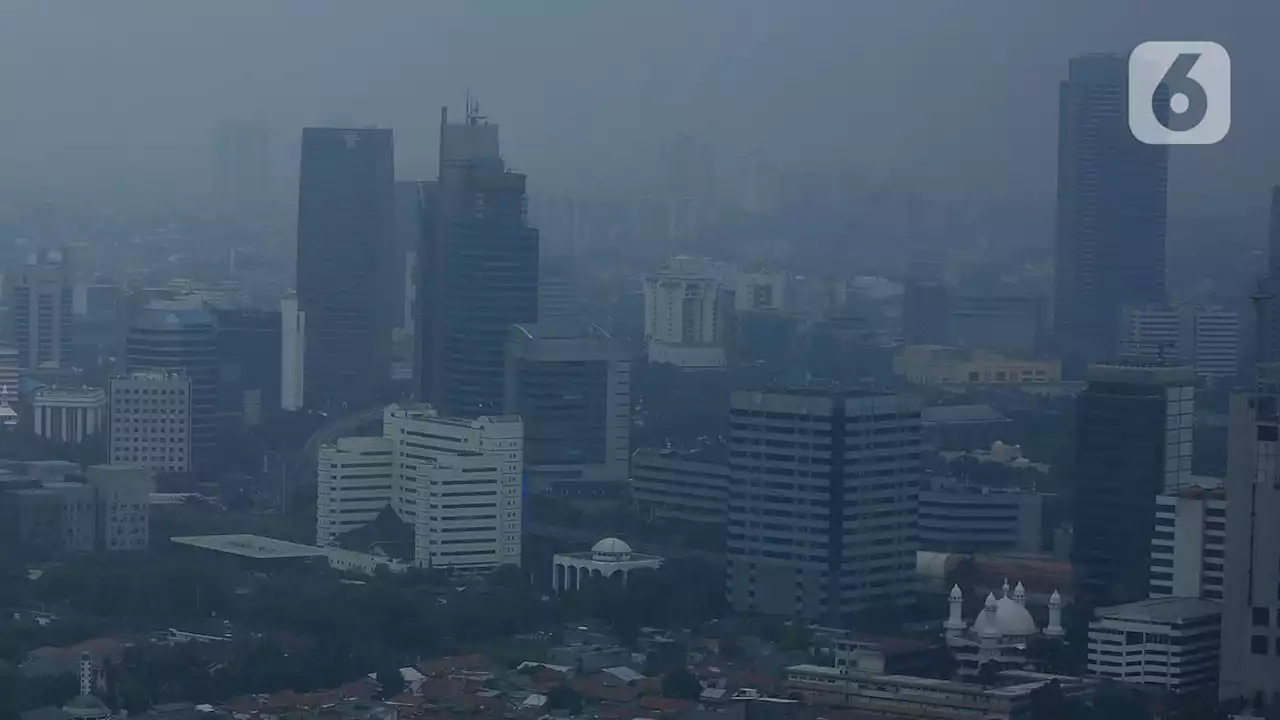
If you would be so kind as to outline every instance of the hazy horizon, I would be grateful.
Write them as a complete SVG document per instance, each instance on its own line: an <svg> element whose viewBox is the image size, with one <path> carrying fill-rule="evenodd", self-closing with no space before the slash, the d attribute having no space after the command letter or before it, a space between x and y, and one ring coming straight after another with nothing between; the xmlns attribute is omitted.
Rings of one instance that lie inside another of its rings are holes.
<svg viewBox="0 0 1280 720"><path fill-rule="evenodd" d="M753 152L783 167L841 167L876 181L904 185L931 197L982 204L1051 204L1055 185L1058 86L1070 56L1087 52L1125 52L1147 38L1216 39L1234 55L1236 108L1231 135L1218 146L1174 151L1170 212L1255 210L1265 205L1280 150L1267 135L1280 115L1280 89L1265 81L1271 62L1270 28L1280 26L1280 5L1262 0L1234 3L1229 8L1188 0L1162 2L1158 14L1144 13L1142 3L1092 0L1035 8L1009 0L808 0L798 3L751 0L601 4L582 0L535 3L298 0L173 3L119 0L109 3L9 2L0 27L0 88L7 110L0 114L0 180L52 190L106 182L149 187L157 178L196 177L207 162L210 131L219 120L260 120L275 129L280 170L288 174L300 127L319 124L376 125L395 129L400 176L430 177L440 105L459 113L469 90L500 128L509 164L529 174L533 191L577 192L598 187L626 188L641 180L658 148L679 134L690 133L713 145L725 173Z"/></svg>

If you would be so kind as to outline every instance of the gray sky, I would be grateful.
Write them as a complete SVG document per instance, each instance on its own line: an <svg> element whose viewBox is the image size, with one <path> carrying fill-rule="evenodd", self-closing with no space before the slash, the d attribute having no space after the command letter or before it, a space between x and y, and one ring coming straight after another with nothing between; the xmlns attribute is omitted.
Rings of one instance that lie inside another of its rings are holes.
<svg viewBox="0 0 1280 720"><path fill-rule="evenodd" d="M1180 209L1252 209L1265 202L1267 186L1280 180L1280 144L1267 141L1280 122L1280 86L1267 75L1280 65L1280 49L1269 45L1280 23L1280 3L1273 0L707 0L200 0L6 0L0 15L0 176L29 178L56 187L77 177L103 179L170 172L204 162L210 128L220 118L259 118L290 135L303 125L338 120L395 127L402 170L415 174L430 166L440 104L459 107L469 87L503 129L506 156L538 186L569 188L626 182L673 134L698 133L731 158L757 149L785 165L840 165L901 180L942 197L1049 202L1054 184L1057 86L1070 55L1090 51L1125 51L1146 39L1212 39L1231 50L1236 80L1234 126L1224 144L1175 152L1172 203Z"/></svg>

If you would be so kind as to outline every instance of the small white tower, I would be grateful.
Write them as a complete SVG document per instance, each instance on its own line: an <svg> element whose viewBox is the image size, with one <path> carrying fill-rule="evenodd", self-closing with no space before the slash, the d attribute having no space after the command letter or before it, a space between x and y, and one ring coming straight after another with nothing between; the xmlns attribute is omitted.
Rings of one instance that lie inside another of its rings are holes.
<svg viewBox="0 0 1280 720"><path fill-rule="evenodd" d="M82 652L79 664L79 683L81 696L89 696L93 694L94 686L94 671L92 657L88 651Z"/></svg>
<svg viewBox="0 0 1280 720"><path fill-rule="evenodd" d="M949 618L944 624L947 637L957 637L966 629L966 624L962 617L963 594L958 584L955 584L948 598L949 606Z"/></svg>
<svg viewBox="0 0 1280 720"><path fill-rule="evenodd" d="M999 605L997 600L993 593L989 593L984 605L980 631L980 635L984 638L990 637L998 639L1000 636L1000 629L998 624L997 613Z"/></svg>
<svg viewBox="0 0 1280 720"><path fill-rule="evenodd" d="M1010 596L1010 586L1007 578L1005 578L1003 582L1002 589L1002 597L1006 598Z"/></svg>
<svg viewBox="0 0 1280 720"><path fill-rule="evenodd" d="M1022 582L1019 582L1014 589L1012 597L1013 600L1020 605L1025 607L1026 601L1026 591Z"/></svg>
<svg viewBox="0 0 1280 720"><path fill-rule="evenodd" d="M1061 616L1062 600L1059 593L1056 589L1051 596L1048 603L1049 613L1048 624L1044 630L1044 634L1048 637L1060 638L1064 636L1065 631L1061 624Z"/></svg>

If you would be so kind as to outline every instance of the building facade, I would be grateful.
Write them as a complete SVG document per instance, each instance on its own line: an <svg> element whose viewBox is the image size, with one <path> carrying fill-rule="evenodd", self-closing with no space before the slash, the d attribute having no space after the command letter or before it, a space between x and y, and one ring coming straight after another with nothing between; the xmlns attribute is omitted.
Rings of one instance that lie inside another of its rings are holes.
<svg viewBox="0 0 1280 720"><path fill-rule="evenodd" d="M193 450L192 384L189 377L182 373L159 370L141 370L110 380L110 460L111 464L138 465L157 472L190 472Z"/></svg>
<svg viewBox="0 0 1280 720"><path fill-rule="evenodd" d="M1193 486L1171 494L1157 496L1157 511L1151 551L1150 594L1151 598L1174 597L1194 597L1217 601L1223 601L1224 571L1227 530L1226 525L1227 501L1223 488Z"/></svg>
<svg viewBox="0 0 1280 720"><path fill-rule="evenodd" d="M72 358L73 298L74 288L69 260L64 250L48 250L30 254L23 269L12 280L12 330L22 368L36 368L44 366L70 367Z"/></svg>
<svg viewBox="0 0 1280 720"><path fill-rule="evenodd" d="M72 388L44 387L36 390L31 396L32 418L32 428L37 435L57 443L79 444L91 438L100 436L106 428L108 412L107 394L104 389L90 387Z"/></svg>
<svg viewBox="0 0 1280 720"><path fill-rule="evenodd" d="M1186 304L1179 306L1150 304L1126 307L1122 312L1118 352L1122 355L1154 361L1162 358L1191 365L1197 376L1210 380L1235 377L1242 355L1241 320L1236 311L1221 307Z"/></svg>
<svg viewBox="0 0 1280 720"><path fill-rule="evenodd" d="M667 363L690 369L714 369L724 366L729 324L732 311L733 295L728 270L702 258L677 257L671 259L657 272L645 277L644 284L645 341L649 361Z"/></svg>
<svg viewBox="0 0 1280 720"><path fill-rule="evenodd" d="M187 471L207 471L217 462L218 350L216 320L199 300L184 299L172 301L152 301L135 317L126 339L127 367L129 373L142 372L150 378L155 375L149 371L161 371L162 375L182 373L189 383L189 434L190 452L187 456ZM176 404L164 408L173 413L181 412ZM173 442L166 445L176 450L181 442ZM169 436L176 440L181 434Z"/></svg>
<svg viewBox="0 0 1280 720"><path fill-rule="evenodd" d="M218 382L218 413L226 426L255 426L261 424L264 417L277 411L281 407L282 346L282 313L278 311L236 309L215 311L217 328Z"/></svg>
<svg viewBox="0 0 1280 720"><path fill-rule="evenodd" d="M569 322L513 325L506 346L504 413L518 416L524 421L524 460L532 490L553 492L559 486L619 484L627 480L631 421L631 361L622 348L601 328Z"/></svg>
<svg viewBox="0 0 1280 720"><path fill-rule="evenodd" d="M1196 598L1159 598L1139 601L1124 605L1097 609L1088 631L1088 670L1090 675L1110 681L1149 686L1180 695L1205 691L1217 687L1220 656L1220 629L1222 609L1220 603Z"/></svg>
<svg viewBox="0 0 1280 720"><path fill-rule="evenodd" d="M933 345L903 346L893 361L894 374L915 384L927 386L954 385L1015 385L1056 383L1062 380L1061 364L1058 360L1017 358L994 352Z"/></svg>
<svg viewBox="0 0 1280 720"><path fill-rule="evenodd" d="M728 456L723 448L709 448L686 452L669 449L643 448L635 451L631 459L631 496L638 509L645 517L662 521L708 525L723 530L727 522L729 477Z"/></svg>
<svg viewBox="0 0 1280 720"><path fill-rule="evenodd" d="M922 469L920 402L913 398L886 393L823 388L770 391L734 391L731 397L729 443L729 509L726 568L727 597L734 610L777 615L834 619L876 603L900 604L914 601L918 500Z"/></svg>
<svg viewBox="0 0 1280 720"><path fill-rule="evenodd" d="M299 309L296 294L291 294L281 300L281 366L279 371L281 388L280 401L280 409L290 412L303 410L305 385L304 381L305 341L305 314Z"/></svg>
<svg viewBox="0 0 1280 720"><path fill-rule="evenodd" d="M390 505L397 491L396 463L393 450L385 437L341 437L333 443L321 447L318 453L317 498L317 546L334 547L342 534L371 523Z"/></svg>
<svg viewBox="0 0 1280 720"><path fill-rule="evenodd" d="M946 480L935 480L919 493L919 541L921 550L963 554L1037 553L1041 548L1043 501L1038 493L1012 490L1006 491Z"/></svg>
<svg viewBox="0 0 1280 720"><path fill-rule="evenodd" d="M100 465L86 468L86 476L89 486L93 487L97 498L98 516L99 547L109 551L146 550L149 546L149 519L150 497L155 488L151 469L135 465Z"/></svg>
<svg viewBox="0 0 1280 720"><path fill-rule="evenodd" d="M1194 377L1190 368L1120 363L1091 365L1088 385L1077 398L1074 461L1075 492L1071 512L1074 535L1071 557L1078 585L1077 596L1093 607L1131 602L1147 598L1157 495L1176 492L1191 485L1192 436L1194 424Z"/></svg>
<svg viewBox="0 0 1280 720"><path fill-rule="evenodd" d="M464 569L489 569L505 564L520 564L522 507L523 429L519 418L504 416L459 419L444 417L428 405L391 405L385 410L381 438L345 438L321 449L317 512L317 542L324 547L338 544L342 535L368 523L390 508L411 531L414 560L419 566Z"/></svg>
<svg viewBox="0 0 1280 720"><path fill-rule="evenodd" d="M394 172L392 131L388 129L304 128L302 139L297 231L297 298L299 310L307 315L304 338L304 395L308 407L341 414L342 409L363 410L375 404L389 382L396 264L394 259Z"/></svg>
<svg viewBox="0 0 1280 720"><path fill-rule="evenodd" d="M512 325L538 321L539 234L529 225L525 175L507 170L500 153L498 127L485 121L473 104L462 123L449 123L447 111L442 109L439 180L420 185L423 240L418 256L422 274L418 337L417 399L429 402L452 417L472 417L500 413L504 404L505 346Z"/></svg>
<svg viewBox="0 0 1280 720"><path fill-rule="evenodd" d="M1127 59L1121 56L1090 55L1073 58L1059 94L1059 140L1055 256L1054 340L1073 377L1089 363L1107 359L1114 351L1121 310L1124 306L1165 301L1165 250L1167 226L1168 147L1143 144L1134 138L1127 124ZM1168 113L1168 93L1162 89L1153 102L1160 113Z"/></svg>
<svg viewBox="0 0 1280 720"><path fill-rule="evenodd" d="M1270 703L1280 702L1280 524L1274 520L1280 516L1280 368L1272 364L1260 366L1258 383L1254 391L1238 393L1231 399L1226 486L1228 502L1226 520L1227 529L1222 631L1222 670L1219 692L1221 699L1252 699L1259 693Z"/></svg>

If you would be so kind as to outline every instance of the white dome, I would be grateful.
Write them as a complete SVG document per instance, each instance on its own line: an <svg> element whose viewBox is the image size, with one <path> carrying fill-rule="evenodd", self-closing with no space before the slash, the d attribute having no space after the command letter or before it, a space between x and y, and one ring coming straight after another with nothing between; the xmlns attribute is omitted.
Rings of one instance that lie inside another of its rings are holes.
<svg viewBox="0 0 1280 720"><path fill-rule="evenodd" d="M1025 607L1009 597L1004 597L997 600L996 621L997 627L1002 636L1028 636L1037 634L1038 630L1030 613Z"/></svg>
<svg viewBox="0 0 1280 720"><path fill-rule="evenodd" d="M592 554L598 557L602 556L606 559L623 559L630 556L632 549L628 544L620 539L613 537L607 537L597 542L592 548Z"/></svg>

